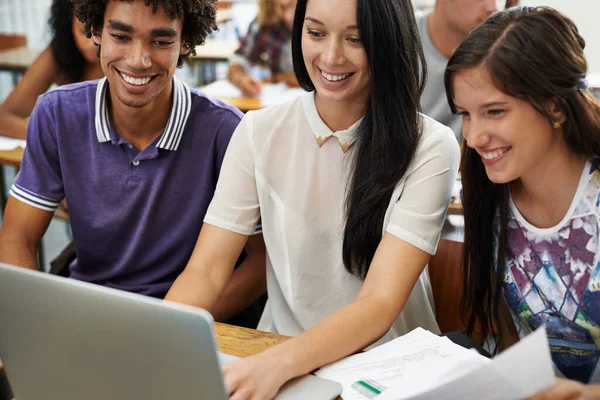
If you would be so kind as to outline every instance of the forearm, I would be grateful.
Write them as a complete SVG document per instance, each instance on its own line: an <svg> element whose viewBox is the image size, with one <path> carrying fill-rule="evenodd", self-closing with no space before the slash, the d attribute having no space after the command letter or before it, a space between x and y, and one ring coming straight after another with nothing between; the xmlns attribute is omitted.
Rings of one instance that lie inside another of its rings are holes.
<svg viewBox="0 0 600 400"><path fill-rule="evenodd" d="M0 262L33 270L38 270L37 257L37 251L38 245L30 243L24 238L20 238L13 235L7 234L0 229Z"/></svg>
<svg viewBox="0 0 600 400"><path fill-rule="evenodd" d="M19 139L25 139L28 121L28 117L23 117L11 112L1 105L0 106L0 119L2 123L0 127L0 136L6 136L11 137Z"/></svg>
<svg viewBox="0 0 600 400"><path fill-rule="evenodd" d="M239 87L239 83L247 74L244 67L242 65L238 64L230 64L228 72L228 80L237 87Z"/></svg>
<svg viewBox="0 0 600 400"><path fill-rule="evenodd" d="M283 82L289 87L299 87L299 84L296 78L296 76L294 72L289 72L287 73L278 73L272 78L276 82Z"/></svg>
<svg viewBox="0 0 600 400"><path fill-rule="evenodd" d="M600 385L596 384L589 384L591 385L586 385L584 391L584 398L587 400L600 400Z"/></svg>
<svg viewBox="0 0 600 400"><path fill-rule="evenodd" d="M192 269L187 268L183 271L175 281L165 297L165 300L194 306L209 310L213 308L217 301L223 289L223 287L212 281L209 277L204 275L200 270Z"/></svg>
<svg viewBox="0 0 600 400"><path fill-rule="evenodd" d="M330 363L361 350L375 342L387 332L395 319L397 314L385 310L392 308L386 301L373 297L363 297L356 300L347 306L330 315L312 328L296 337L266 351L276 360L281 360L285 367L284 371L288 374L287 379L303 375Z"/></svg>
<svg viewBox="0 0 600 400"><path fill-rule="evenodd" d="M255 301L266 291L266 257L264 252L252 251L247 258L233 273L223 293L215 306L212 310L213 317L218 321L225 321L236 315Z"/></svg>

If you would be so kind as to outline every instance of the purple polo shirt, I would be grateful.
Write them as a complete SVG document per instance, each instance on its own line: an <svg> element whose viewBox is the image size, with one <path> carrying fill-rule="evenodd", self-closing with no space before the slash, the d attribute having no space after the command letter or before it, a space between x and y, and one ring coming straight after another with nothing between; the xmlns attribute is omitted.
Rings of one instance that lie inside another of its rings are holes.
<svg viewBox="0 0 600 400"><path fill-rule="evenodd" d="M237 109L206 96L173 78L173 103L166 129L156 141L141 152L118 135L110 121L106 100L108 85L106 79L64 86L40 96L29 122L26 147L20 171L11 190L11 195L22 202L47 211L54 211L64 197L67 201L77 258L71 266L71 277L77 279L146 295L162 298L189 260L215 189L222 161L231 136L242 116Z"/></svg>

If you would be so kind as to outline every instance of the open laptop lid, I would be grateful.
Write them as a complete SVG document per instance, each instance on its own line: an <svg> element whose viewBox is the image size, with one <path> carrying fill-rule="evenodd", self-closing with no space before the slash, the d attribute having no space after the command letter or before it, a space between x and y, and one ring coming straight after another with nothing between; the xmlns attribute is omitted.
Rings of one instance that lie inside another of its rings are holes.
<svg viewBox="0 0 600 400"><path fill-rule="evenodd" d="M226 396L216 354L211 315L203 310L37 272L0 264L0 354L15 396L20 400L62 400L197 399L226 400Z"/></svg>
<svg viewBox="0 0 600 400"><path fill-rule="evenodd" d="M222 363L232 361L238 358L216 352L212 315L198 308L169 302L11 266L0 263L0 355L14 393L19 400L63 400L198 399L227 400L218 361ZM288 382L276 396L276 400L334 400L342 392L342 385L310 374Z"/></svg>

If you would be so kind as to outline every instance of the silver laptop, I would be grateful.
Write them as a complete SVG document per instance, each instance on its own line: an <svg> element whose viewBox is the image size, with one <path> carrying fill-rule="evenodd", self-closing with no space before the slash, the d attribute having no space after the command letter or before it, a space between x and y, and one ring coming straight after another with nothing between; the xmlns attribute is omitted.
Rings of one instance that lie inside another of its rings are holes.
<svg viewBox="0 0 600 400"><path fill-rule="evenodd" d="M0 356L15 396L18 400L71 400L192 399L227 400L219 364L236 358L220 354L216 351L211 314L203 310L37 272L0 264ZM342 392L340 384L309 375L290 382L278 393L277 400L334 399Z"/></svg>

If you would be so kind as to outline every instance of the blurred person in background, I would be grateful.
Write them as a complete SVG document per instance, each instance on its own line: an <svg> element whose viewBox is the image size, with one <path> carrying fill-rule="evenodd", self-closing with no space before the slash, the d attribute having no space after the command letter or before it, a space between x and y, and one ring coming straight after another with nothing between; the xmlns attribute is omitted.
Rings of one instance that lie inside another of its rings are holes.
<svg viewBox="0 0 600 400"><path fill-rule="evenodd" d="M446 99L443 76L448 61L454 50L472 30L482 23L493 13L515 4L519 0L437 0L432 10L416 13L416 19L428 69L428 79L421 100L422 112L452 129L460 143L461 139L461 121L459 116L453 115L449 107Z"/></svg>
<svg viewBox="0 0 600 400"><path fill-rule="evenodd" d="M245 96L252 97L256 96L260 93L263 81L282 82L293 88L299 86L293 70L291 46L292 29L296 0L259 0L259 11L256 19L251 23L246 36L242 39L240 47L231 58L228 75L228 80L242 91Z"/></svg>
<svg viewBox="0 0 600 400"><path fill-rule="evenodd" d="M74 16L72 0L54 0L51 5L49 23L52 34L52 39L48 47L40 54L29 68L19 83L0 106L0 119L2 123L0 135L8 136L21 139L25 139L28 120L39 96L47 91L53 84L62 85L81 81L98 79L104 77L98 55L98 49L91 39L87 37L83 24Z"/></svg>

